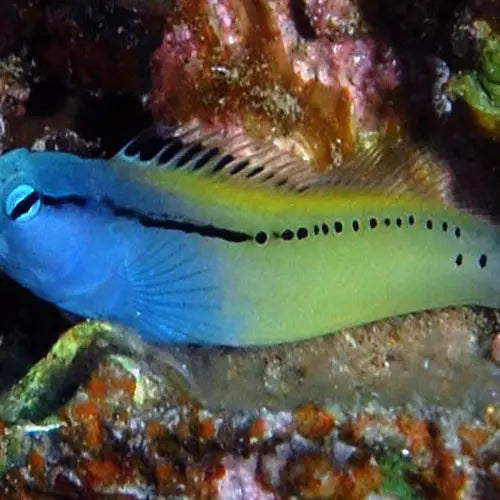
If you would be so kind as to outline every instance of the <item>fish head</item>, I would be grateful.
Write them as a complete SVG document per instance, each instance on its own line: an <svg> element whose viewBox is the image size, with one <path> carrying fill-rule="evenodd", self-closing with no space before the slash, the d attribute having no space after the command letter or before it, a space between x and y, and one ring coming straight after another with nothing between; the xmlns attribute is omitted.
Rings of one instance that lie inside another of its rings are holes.
<svg viewBox="0 0 500 500"><path fill-rule="evenodd" d="M12 278L41 296L52 301L49 290L59 281L73 272L78 263L78 257L95 236L88 225L89 217L85 212L82 200L88 199L89 171L84 169L86 160L66 153L32 152L25 149L17 149L0 156L0 269Z"/></svg>

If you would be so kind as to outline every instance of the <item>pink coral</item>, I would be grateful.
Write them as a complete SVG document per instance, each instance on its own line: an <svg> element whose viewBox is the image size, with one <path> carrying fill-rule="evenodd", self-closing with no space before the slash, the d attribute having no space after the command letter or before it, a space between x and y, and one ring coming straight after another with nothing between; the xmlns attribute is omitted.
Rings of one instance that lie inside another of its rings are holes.
<svg viewBox="0 0 500 500"><path fill-rule="evenodd" d="M350 34L359 29L361 16L356 4L351 0L306 0L304 3L304 9L315 31L318 35L336 38L340 35L345 34Z"/></svg>
<svg viewBox="0 0 500 500"><path fill-rule="evenodd" d="M180 0L175 11L168 16L163 41L153 60L153 81L152 104L156 118L183 122L195 118L208 122L243 126L250 135L292 138L304 155L321 167L354 147L358 132L386 125L392 114L387 98L399 83L398 63L390 49L364 32L355 33L335 25L332 20L331 2L306 2L306 12L317 32L307 39L302 36L290 2L283 0L272 1L202 0L195 2ZM349 9L355 14L355 8L344 0L337 3L339 16Z"/></svg>

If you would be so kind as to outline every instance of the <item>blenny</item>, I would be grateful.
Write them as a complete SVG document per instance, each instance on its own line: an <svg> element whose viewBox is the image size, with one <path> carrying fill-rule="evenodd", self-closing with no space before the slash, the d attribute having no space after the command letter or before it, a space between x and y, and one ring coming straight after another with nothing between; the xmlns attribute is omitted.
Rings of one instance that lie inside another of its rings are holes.
<svg viewBox="0 0 500 500"><path fill-rule="evenodd" d="M4 272L42 298L76 315L108 320L135 330L150 342L243 345L261 345L294 341L400 314L445 306L467 304L500 307L500 235L498 227L480 216L461 211L440 196L447 175L426 176L431 168L424 155L389 152L374 148L344 164L336 176L318 175L309 164L280 152L270 144L252 142L238 134L217 131L207 132L195 126L174 128L161 127L138 136L111 159L84 159L67 153L14 150L0 157L0 266ZM431 182L397 182L399 169ZM374 183L366 172L392 171Z"/></svg>

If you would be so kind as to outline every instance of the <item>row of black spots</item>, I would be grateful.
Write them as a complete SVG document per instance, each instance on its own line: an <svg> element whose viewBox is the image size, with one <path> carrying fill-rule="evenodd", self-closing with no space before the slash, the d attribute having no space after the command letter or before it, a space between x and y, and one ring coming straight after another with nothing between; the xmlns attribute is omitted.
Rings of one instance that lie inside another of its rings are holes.
<svg viewBox="0 0 500 500"><path fill-rule="evenodd" d="M402 217L396 217L393 222L388 216L383 219L383 224L387 227L394 223L396 227L400 228L404 225L404 221ZM425 226L429 231L435 228L432 218L425 219ZM416 220L414 215L410 215L406 217L407 222L409 227L415 226ZM375 229L378 225L378 220L375 218L369 218L369 225L371 229ZM443 232L447 232L449 228L448 222L444 221L441 225L441 229ZM461 233L461 229L457 227L454 232L455 236L460 239ZM352 227L357 231L360 227L356 224L357 228Z"/></svg>
<svg viewBox="0 0 500 500"><path fill-rule="evenodd" d="M477 260L477 263L480 268L483 269L486 267L488 260L487 254L482 253ZM460 253L456 255L455 260L455 264L457 267L461 267L464 263L464 259L463 254Z"/></svg>
<svg viewBox="0 0 500 500"><path fill-rule="evenodd" d="M375 229L382 225L386 227L393 225L399 228L403 227L405 220L403 217L395 217L393 220L389 217L385 217L380 220L375 217L371 217L368 221L368 225L371 230ZM406 217L407 224L411 227L415 225L416 221L415 217L412 214ZM353 230L358 231L360 227L359 223L356 219L353 223Z"/></svg>
<svg viewBox="0 0 500 500"><path fill-rule="evenodd" d="M286 241L288 241L292 240L296 235L297 240L302 240L306 239L309 235L309 232L307 228L303 227L299 227L295 233L292 230L288 229L282 232L281 234L281 238ZM319 231L319 226L318 228L318 233Z"/></svg>
<svg viewBox="0 0 500 500"><path fill-rule="evenodd" d="M284 230L279 236L282 240L289 241L295 237L299 240L304 240L309 236L310 232L306 227L299 227L295 233L289 229ZM316 237L321 233L326 236L330 233L330 227L326 222L321 224L315 224L313 227L312 232ZM339 234L343 232L344 228L344 223L341 221L334 221L331 228L332 234ZM262 244L266 243L268 239L266 234L262 232L258 232L255 238L258 244ZM353 230L357 231L361 228L358 220L353 220Z"/></svg>
<svg viewBox="0 0 500 500"><path fill-rule="evenodd" d="M483 269L486 267L488 258L486 254L483 254L479 257L478 262L478 263L481 269Z"/></svg>
<svg viewBox="0 0 500 500"><path fill-rule="evenodd" d="M448 223L449 222L443 221L441 225L441 228L442 232L447 233L450 228L450 227ZM454 236L458 239L461 237L462 233L461 228L457 226L453 231Z"/></svg>
<svg viewBox="0 0 500 500"><path fill-rule="evenodd" d="M316 236L320 234L320 232L325 235L329 234L330 230L328 224L324 223L320 225L316 224L314 225L313 230L314 235Z"/></svg>
<svg viewBox="0 0 500 500"><path fill-rule="evenodd" d="M382 224L386 227L390 227L392 223L394 223L397 227L402 227L403 223L403 219L400 217L395 218L393 222L392 222L390 217L386 217L380 220L375 217L370 217L368 220L368 225L369 229L373 230L378 228ZM354 232L358 232L361 227L359 220L355 219L352 223L352 228ZM409 224L413 225L415 221L413 216L409 216Z"/></svg>
<svg viewBox="0 0 500 500"><path fill-rule="evenodd" d="M261 231L257 233L255 237L255 241L260 245L264 245L267 241L268 240L268 236L266 232L262 231Z"/></svg>
<svg viewBox="0 0 500 500"><path fill-rule="evenodd" d="M296 236L298 240L302 240L308 237L309 233L308 229L304 227L301 227L297 229L296 233L289 229L286 230L281 233L281 238L286 241L290 241ZM330 232L329 224L323 223L320 225L316 223L313 227L312 233L317 236L321 233L327 236ZM332 227L332 234L341 234L344 230L344 223L338 220L333 222ZM358 219L354 219L352 222L352 228L354 232L358 232L362 228ZM369 219L369 227L374 230L378 225L378 219L374 217ZM262 244L267 241L260 232L257 242ZM402 225L402 219L398 218L396 222L397 225ZM390 225L390 219L385 219L386 225Z"/></svg>
<svg viewBox="0 0 500 500"><path fill-rule="evenodd" d="M388 217L384 217L382 221L381 222L385 227L389 227L394 224L394 225L398 227L402 227L404 222L402 218L400 217L396 217L396 218L392 220L392 219ZM369 219L369 225L371 229L375 229L378 227L379 223L378 219L374 218L370 218L372 219ZM410 219L410 225L413 225L415 219L411 218Z"/></svg>
<svg viewBox="0 0 500 500"><path fill-rule="evenodd" d="M450 228L449 224L447 221L443 221L441 224L440 228L443 233L447 233ZM430 218L426 220L426 228L431 231L434 227L433 220ZM461 228L457 226L454 230L453 233L456 238L460 238L462 233Z"/></svg>
<svg viewBox="0 0 500 500"><path fill-rule="evenodd" d="M457 226L453 231L454 236L458 239L461 237L462 233L462 232L461 228ZM450 229L450 225L445 221L443 221L441 227L442 230L445 234Z"/></svg>
<svg viewBox="0 0 500 500"><path fill-rule="evenodd" d="M308 230L304 227L299 227L296 233L297 237L297 239L302 240L307 238L308 236Z"/></svg>
<svg viewBox="0 0 500 500"><path fill-rule="evenodd" d="M303 240L309 237L309 230L305 227L299 227L295 232L289 229L285 230L280 233L273 233L274 237L281 238L282 240L289 241L295 238L299 240ZM266 232L260 231L255 235L255 240L259 245L263 245L267 242L269 238ZM313 228L313 234L318 235L321 231L326 235L329 231L328 224L323 224L320 226L316 224Z"/></svg>
<svg viewBox="0 0 500 500"><path fill-rule="evenodd" d="M280 234L275 235L286 241L290 241L295 237L299 240L305 240L309 235L309 230L305 227L299 227L295 233L289 229L285 230ZM313 227L312 232L316 237L321 233L324 235L328 235L330 231L328 224L323 223L320 225L316 223ZM344 225L342 221L334 221L332 225L332 234L338 234L342 233L344 229ZM263 246L268 240L268 234L262 231L255 236L256 242ZM375 217L368 218L368 227L372 230L376 229L379 225L379 220ZM361 229L361 225L358 219L352 220L352 231L357 232ZM394 224L400 229L403 225L403 217L395 217ZM416 222L414 215L409 215L406 219L409 226L414 226ZM427 219L425 225L428 230L432 230L434 226L432 219ZM386 227L390 227L392 223L390 217L385 217L382 222ZM442 232L447 232L449 228L448 222L444 221L441 225ZM486 256L481 255L480 267L486 266ZM461 236L461 229L456 227L454 233L457 239ZM484 265L481 264L484 260Z"/></svg>

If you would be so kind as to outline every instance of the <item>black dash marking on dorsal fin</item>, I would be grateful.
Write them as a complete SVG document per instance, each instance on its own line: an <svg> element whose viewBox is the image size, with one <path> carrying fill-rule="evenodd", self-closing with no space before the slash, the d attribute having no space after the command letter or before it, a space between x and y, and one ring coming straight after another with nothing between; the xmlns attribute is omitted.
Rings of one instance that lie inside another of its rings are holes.
<svg viewBox="0 0 500 500"><path fill-rule="evenodd" d="M192 233L211 238L218 238L229 242L240 243L253 240L253 237L249 234L235 230L217 227L209 224L202 224L172 219L167 216L154 216L150 214L145 214L133 209L119 206L110 199L107 198L102 201L116 216L135 220L145 227L157 228L160 229L181 231L185 233Z"/></svg>
<svg viewBox="0 0 500 500"><path fill-rule="evenodd" d="M190 145L182 151L182 153L179 152L180 156L175 162L177 167L182 167L186 165L197 155L201 152L205 151L201 143L197 142Z"/></svg>
<svg viewBox="0 0 500 500"><path fill-rule="evenodd" d="M233 156L229 154L223 154L214 165L211 172L215 173L220 171L235 159L234 158Z"/></svg>
<svg viewBox="0 0 500 500"><path fill-rule="evenodd" d="M250 178L261 173L264 169L264 167L262 166L258 166L251 170L249 171L246 176L248 178Z"/></svg>
<svg viewBox="0 0 500 500"><path fill-rule="evenodd" d="M231 165L228 165L228 170L231 175L235 175L242 171L244 168L248 166L250 162L247 158L243 160L237 160L233 161Z"/></svg>
<svg viewBox="0 0 500 500"><path fill-rule="evenodd" d="M453 204L449 171L444 164L428 151L403 141L393 142L387 139L381 139L378 144L347 158L341 165L333 167L328 175L318 173L311 165L269 143L250 139L242 133L229 130L204 128L195 123L187 126L175 127L159 125L134 139L113 159L119 163L124 160L129 166L135 164L150 167L155 166L167 171L180 169L187 174L191 172L206 177L212 177L218 181L257 185L299 193L311 189L315 191L329 191L350 189L373 190L393 195L408 195L430 199L436 199L447 204Z"/></svg>
<svg viewBox="0 0 500 500"><path fill-rule="evenodd" d="M279 189L302 191L306 186L316 184L324 176L317 173L310 164L286 152L282 151L272 143L250 139L241 132L227 131L220 129L208 130L196 125L179 127L156 126L154 130L161 139L151 138L151 132L139 136L123 149L114 159L118 164L126 159L129 166L136 161L139 167L144 157L148 167L155 166L163 170L174 170L181 169L185 172L198 172L203 176L215 178L219 181L245 183Z"/></svg>
<svg viewBox="0 0 500 500"><path fill-rule="evenodd" d="M135 157L138 155L140 161L146 162L156 157L159 152L166 146L171 139L160 137L153 128L149 128L140 134L135 138L122 150L124 155L127 157Z"/></svg>
<svg viewBox="0 0 500 500"><path fill-rule="evenodd" d="M221 153L218 147L213 147L207 150L202 150L197 156L192 159L193 165L193 170L197 170L203 167L207 163Z"/></svg>
<svg viewBox="0 0 500 500"><path fill-rule="evenodd" d="M161 151L157 158L157 162L159 165L166 164L172 161L173 158L181 151L183 147L183 143L180 139L172 138L165 148Z"/></svg>

